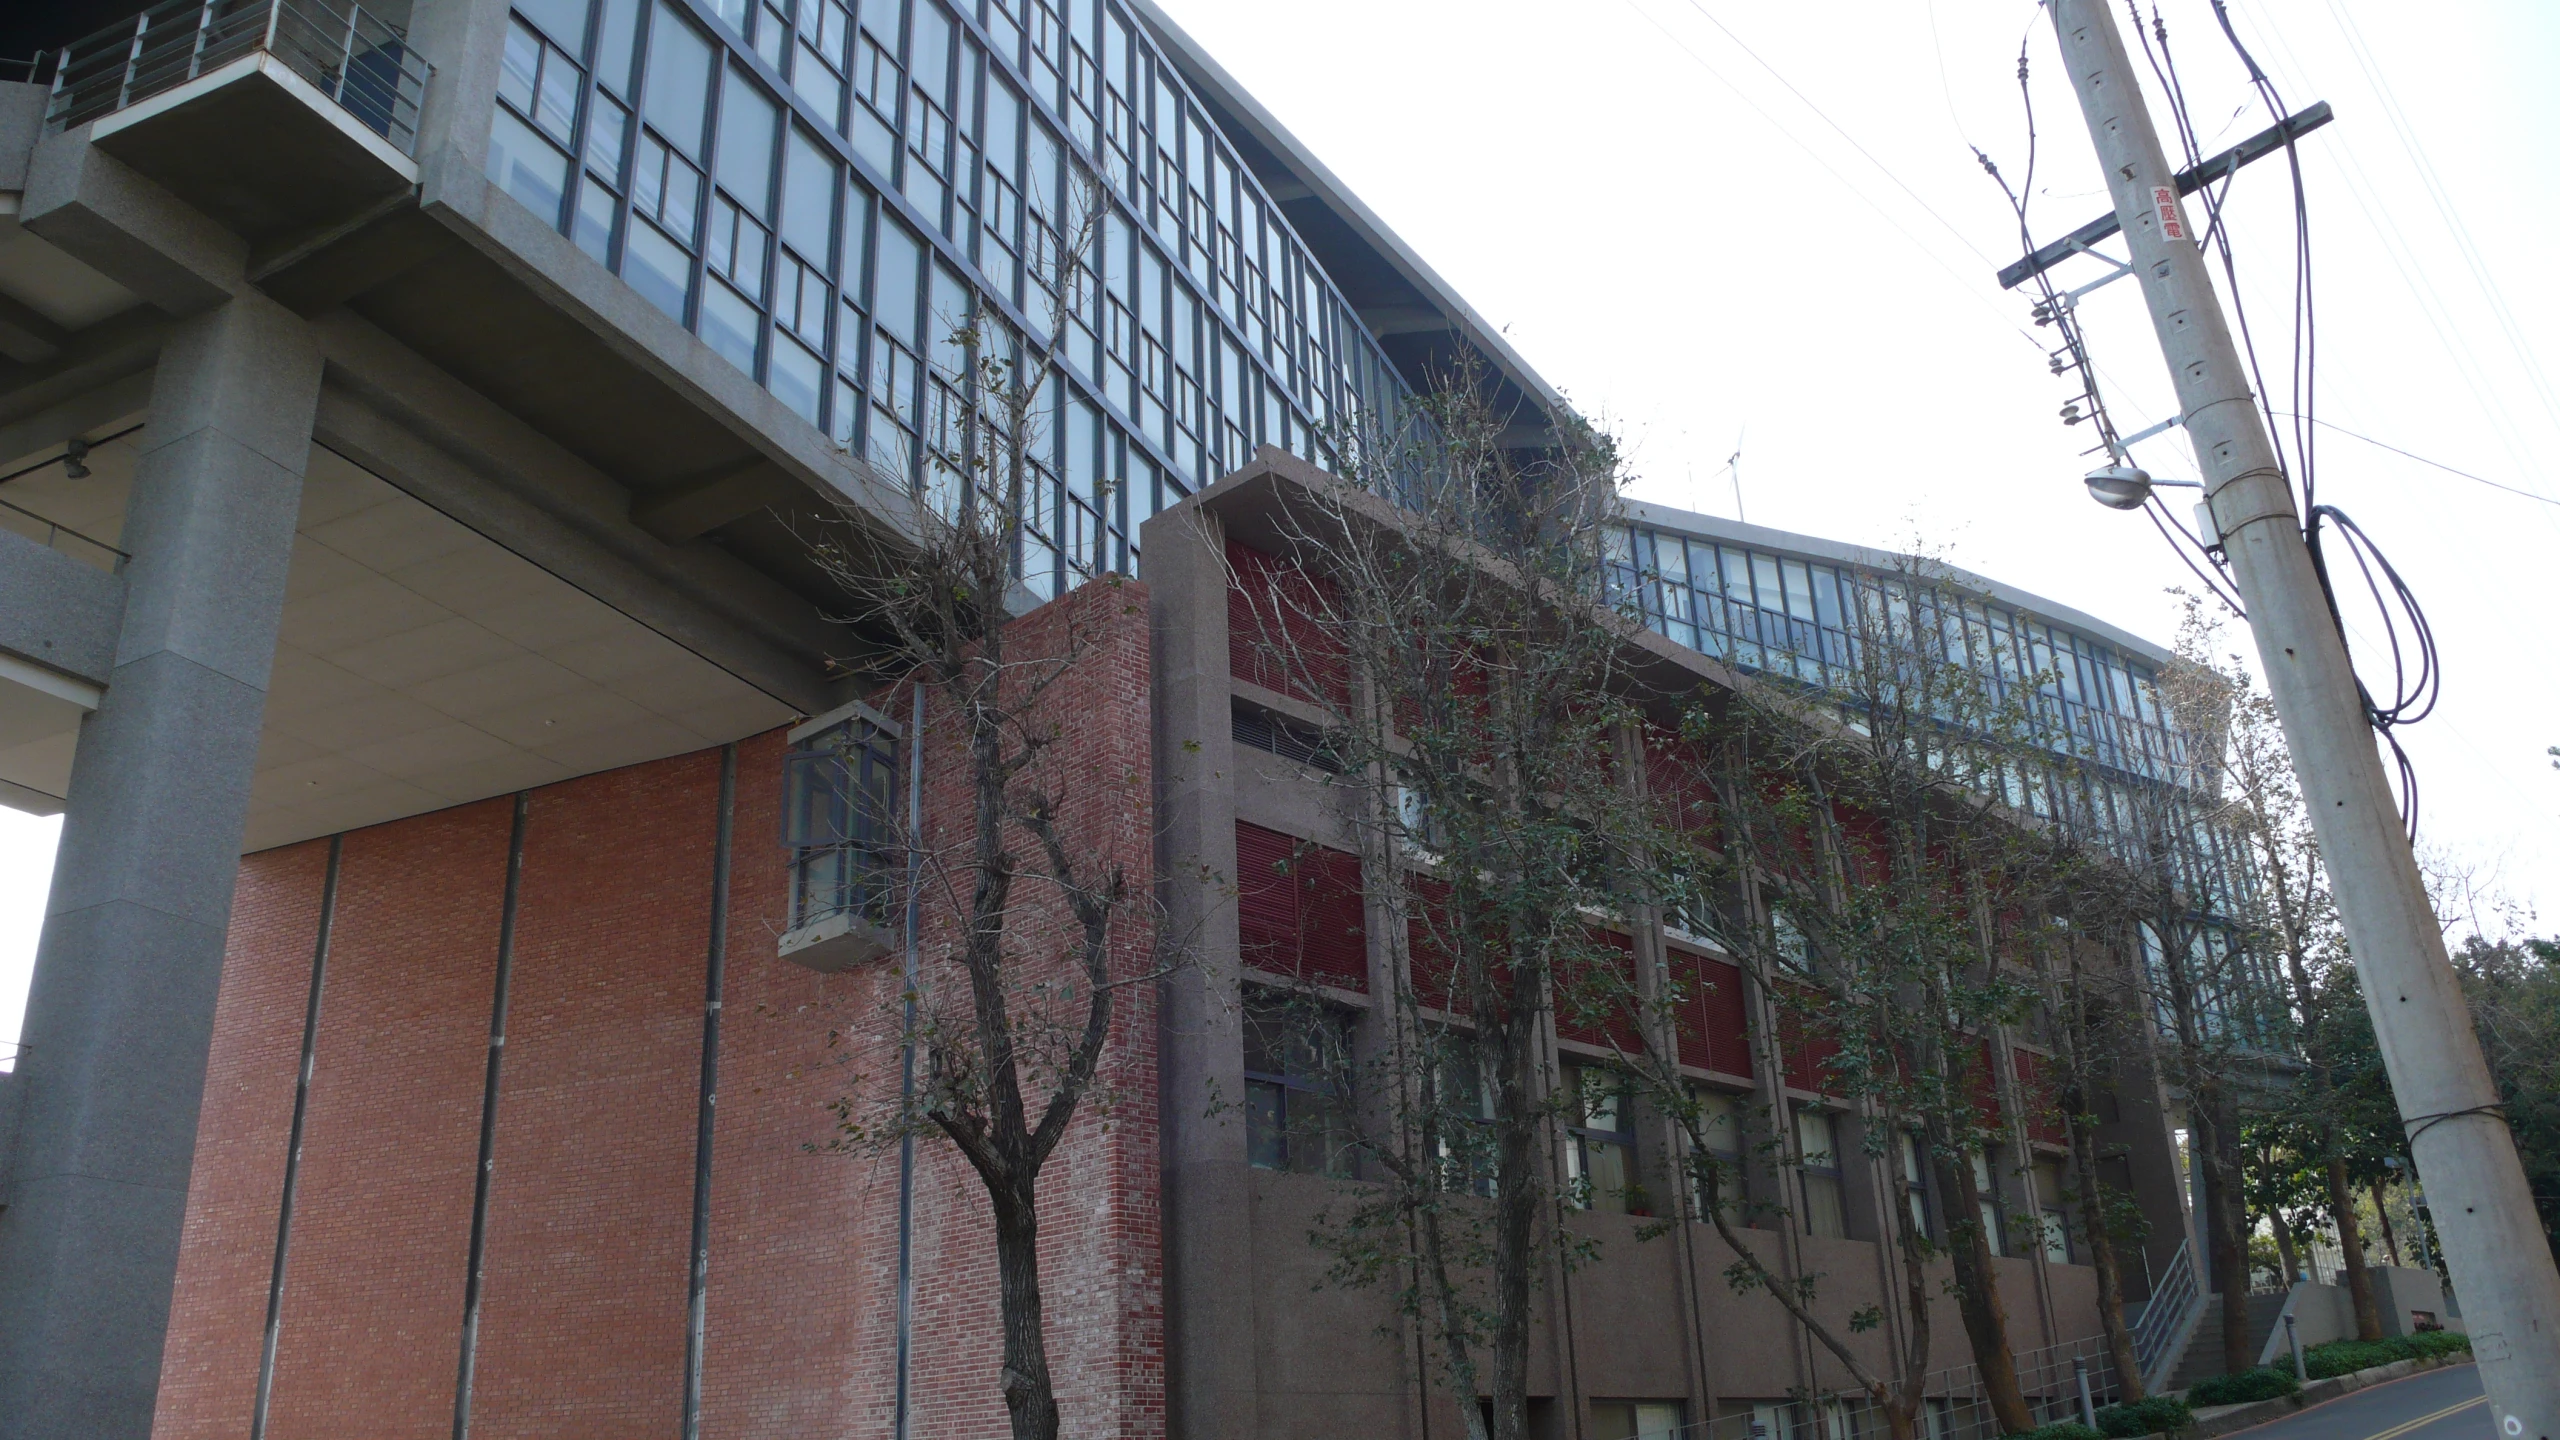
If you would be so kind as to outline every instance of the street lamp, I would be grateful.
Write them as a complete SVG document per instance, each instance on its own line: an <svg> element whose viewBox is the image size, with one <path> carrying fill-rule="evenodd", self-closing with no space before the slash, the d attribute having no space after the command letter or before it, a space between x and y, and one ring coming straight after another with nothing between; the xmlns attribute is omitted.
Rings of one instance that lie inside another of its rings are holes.
<svg viewBox="0 0 2560 1440"><path fill-rule="evenodd" d="M2189 480L2157 479L2141 468L2130 464L2117 464L2094 470L2083 478L2093 499L2110 508L2129 511L2140 508L2150 497L2154 486L2202 488L2201 482Z"/></svg>

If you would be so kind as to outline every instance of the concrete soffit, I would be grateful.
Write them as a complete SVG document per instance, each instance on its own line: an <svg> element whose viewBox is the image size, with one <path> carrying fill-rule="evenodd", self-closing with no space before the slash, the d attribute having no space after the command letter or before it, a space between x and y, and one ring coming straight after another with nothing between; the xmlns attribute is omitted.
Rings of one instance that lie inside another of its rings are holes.
<svg viewBox="0 0 2560 1440"><path fill-rule="evenodd" d="M327 367L314 440L802 713L819 713L842 700L828 666L860 649L856 636L771 578L714 546L672 543L633 521L629 491L360 318L340 310L317 323Z"/></svg>

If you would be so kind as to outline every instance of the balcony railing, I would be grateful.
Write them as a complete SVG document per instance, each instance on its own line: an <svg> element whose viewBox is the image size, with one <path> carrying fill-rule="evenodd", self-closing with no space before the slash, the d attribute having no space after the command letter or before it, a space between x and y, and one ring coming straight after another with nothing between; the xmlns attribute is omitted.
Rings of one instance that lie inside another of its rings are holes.
<svg viewBox="0 0 2560 1440"><path fill-rule="evenodd" d="M262 53L274 57L404 154L414 154L420 105L431 67L409 47L405 33L347 0L166 0L119 24L61 49L56 58L47 123L57 131L98 119L180 86L244 56Z"/></svg>
<svg viewBox="0 0 2560 1440"><path fill-rule="evenodd" d="M131 557L126 552L4 500L0 500L0 529L14 532L109 573L120 574Z"/></svg>

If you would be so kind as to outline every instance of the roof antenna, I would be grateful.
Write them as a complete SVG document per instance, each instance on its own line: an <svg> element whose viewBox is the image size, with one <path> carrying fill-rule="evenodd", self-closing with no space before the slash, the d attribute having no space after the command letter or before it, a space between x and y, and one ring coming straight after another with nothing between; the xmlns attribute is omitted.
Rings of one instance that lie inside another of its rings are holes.
<svg viewBox="0 0 2560 1440"><path fill-rule="evenodd" d="M1742 432L1738 432L1736 450L1727 458L1726 467L1730 475L1736 503L1737 520L1747 523L1747 517L1744 512L1742 492L1739 473L1739 462L1742 452L1742 441L1747 432L1747 425Z"/></svg>

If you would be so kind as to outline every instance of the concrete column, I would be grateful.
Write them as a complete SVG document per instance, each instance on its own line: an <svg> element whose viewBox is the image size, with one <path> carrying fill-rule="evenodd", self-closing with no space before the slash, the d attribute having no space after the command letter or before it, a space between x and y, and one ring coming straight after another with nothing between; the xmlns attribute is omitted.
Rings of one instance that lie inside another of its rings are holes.
<svg viewBox="0 0 2560 1440"><path fill-rule="evenodd" d="M1159 873L1166 934L1189 937L1193 963L1162 981L1159 1003L1168 1430L1179 1440L1236 1440L1262 1433L1255 1354L1254 1189L1240 1110L1244 1081L1234 898L1236 780L1226 619L1228 582L1221 529L1209 511L1188 502L1148 520L1142 534L1152 612Z"/></svg>
<svg viewBox="0 0 2560 1440"><path fill-rule="evenodd" d="M19 1072L25 1093L11 1192L0 1230L0 1440L145 1440L152 1423L227 925L319 384L320 359L296 317L252 293L184 321L160 355L126 526L129 594L108 687L82 731L28 1009Z"/></svg>

